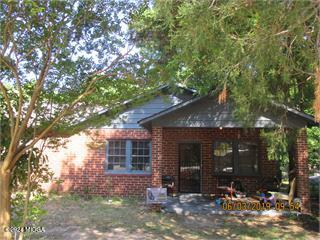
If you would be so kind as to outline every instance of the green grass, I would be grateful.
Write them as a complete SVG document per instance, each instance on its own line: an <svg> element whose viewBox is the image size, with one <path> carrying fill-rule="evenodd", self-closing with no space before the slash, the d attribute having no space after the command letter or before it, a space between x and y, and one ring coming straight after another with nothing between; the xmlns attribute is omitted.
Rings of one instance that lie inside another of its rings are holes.
<svg viewBox="0 0 320 240"><path fill-rule="evenodd" d="M297 219L283 218L259 217L237 216L199 215L195 214L184 216L173 214L153 212L144 205L144 201L134 198L113 198L93 197L89 199L85 199L76 195L66 195L64 196L52 196L46 206L49 215L44 216L39 225L46 227L46 233L42 234L33 234L29 239L131 239L243 239L316 239L317 232L305 229Z"/></svg>

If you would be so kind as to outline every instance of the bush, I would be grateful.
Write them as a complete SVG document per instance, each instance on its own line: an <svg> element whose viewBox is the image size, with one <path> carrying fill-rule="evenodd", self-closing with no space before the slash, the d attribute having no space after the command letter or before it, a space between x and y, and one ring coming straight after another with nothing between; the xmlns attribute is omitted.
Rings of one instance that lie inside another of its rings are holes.
<svg viewBox="0 0 320 240"><path fill-rule="evenodd" d="M40 221L41 217L45 215L47 211L43 209L43 207L47 200L47 197L42 193L36 193L36 194L30 197L29 206L28 205L27 225L34 225ZM12 219L12 226L21 226L24 210L25 198L25 194L21 192L19 192L14 194L13 193L11 209Z"/></svg>
<svg viewBox="0 0 320 240"><path fill-rule="evenodd" d="M49 167L47 163L48 161L47 157L41 154L41 152L38 148L34 148L32 152L31 163L31 173L30 177L31 181L31 192L42 192L42 184L48 182L52 180L53 174L49 169ZM25 153L18 161L15 168L13 169L11 181L11 188L12 192L22 192L27 190L28 165L28 160L29 152Z"/></svg>
<svg viewBox="0 0 320 240"><path fill-rule="evenodd" d="M30 164L31 171L30 178L30 198L28 207L28 211L26 225L34 225L39 222L41 218L47 212L42 208L47 199L46 195L42 188L42 184L47 182L52 179L53 173L49 170L47 162L47 157L41 154L41 152L38 148L34 148L31 155ZM29 152L28 152L20 158L17 163L15 168L13 169L11 181L11 189L12 193L11 200L11 204L12 226L21 226L23 218L25 201L27 195L28 171L28 162Z"/></svg>

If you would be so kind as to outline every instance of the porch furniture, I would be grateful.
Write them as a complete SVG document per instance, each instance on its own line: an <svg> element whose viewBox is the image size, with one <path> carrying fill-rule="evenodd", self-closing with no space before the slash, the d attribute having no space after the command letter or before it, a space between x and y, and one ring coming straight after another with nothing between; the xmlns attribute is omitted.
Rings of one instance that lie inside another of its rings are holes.
<svg viewBox="0 0 320 240"><path fill-rule="evenodd" d="M172 176L164 175L166 176L162 176L162 186L163 188L167 188L167 194L171 196L173 196L173 191L175 183L174 177Z"/></svg>

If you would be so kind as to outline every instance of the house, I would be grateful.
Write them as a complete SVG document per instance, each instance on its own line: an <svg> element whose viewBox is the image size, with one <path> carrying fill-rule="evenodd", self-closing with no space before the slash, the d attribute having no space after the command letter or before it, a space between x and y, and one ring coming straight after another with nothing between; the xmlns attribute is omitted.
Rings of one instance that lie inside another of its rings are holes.
<svg viewBox="0 0 320 240"><path fill-rule="evenodd" d="M47 149L46 153L49 157L49 165L54 172L56 178L62 179L61 190L65 191L104 195L117 195L121 196L144 195L147 187L162 187L162 176L170 176L174 178L175 183L173 191L177 193L182 192L194 192L206 194L219 193L219 186L227 184L230 179L240 181L247 192L255 192L263 179L273 180L279 171L279 165L277 161L267 159L266 145L262 140L260 134L263 129L273 128L280 124L280 117L273 113L261 113L249 128L245 128L232 116L232 103L218 104L216 96L194 96L194 91L181 87L179 93L172 93L167 86L159 90L152 99L137 106L133 106L125 110L107 125L97 129L92 129L67 138L65 145L54 149ZM287 108L287 115L285 126L290 129L297 128L301 129L295 145L295 159L297 179L297 195L301 198L304 209L309 209L309 195L306 134L305 127L315 125L313 118L306 114Z"/></svg>

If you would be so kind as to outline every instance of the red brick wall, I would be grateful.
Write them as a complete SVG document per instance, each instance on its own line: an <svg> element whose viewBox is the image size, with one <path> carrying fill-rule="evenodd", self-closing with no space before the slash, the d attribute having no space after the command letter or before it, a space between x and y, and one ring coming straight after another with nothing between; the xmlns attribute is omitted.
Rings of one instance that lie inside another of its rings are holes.
<svg viewBox="0 0 320 240"><path fill-rule="evenodd" d="M161 186L161 179L162 175L169 175L174 176L176 180L175 191L178 191L178 164L179 166L178 145L181 142L197 142L201 143L202 173L202 193L217 193L218 176L213 173L214 165L212 158L212 144L215 139L222 139L233 140L237 139L259 141L260 143L260 155L261 159L260 164L261 176L258 177L237 177L241 181L246 189L252 191L256 190L258 180L262 176L269 177L276 175L277 168L275 162L266 160L266 150L259 138L259 130L255 129L250 131L245 131L241 129L234 129L190 128L153 128L152 135L147 130L137 129L107 129L91 130L71 137L65 140L65 145L55 149L47 149L46 152L49 157L49 164L55 173L55 177L64 180L60 190L72 192L83 193L89 190L90 194L125 196L132 195L144 195L146 187L153 186ZM106 142L109 139L152 139L152 175L120 174L105 174ZM48 187L55 188L54 184Z"/></svg>
<svg viewBox="0 0 320 240"><path fill-rule="evenodd" d="M247 131L240 129L223 128L225 129L211 128L163 128L163 134L162 175L167 175L174 176L176 180L175 191L178 191L179 181L179 162L178 164L179 154L178 149L179 143L186 142L197 142L201 143L202 173L202 184L201 182L202 193L218 193L217 186L219 185L218 180L218 176L214 172L214 162L212 158L213 149L212 148L213 141L217 139L234 140L248 140L260 142L259 157L260 155L260 175L255 177L249 176L233 177L233 180L240 180L243 186L247 191L252 192L256 191L259 180L263 177L274 177L277 173L277 165L275 161L267 160L266 148L259 137L259 129L255 129Z"/></svg>
<svg viewBox="0 0 320 240"><path fill-rule="evenodd" d="M164 144L163 140L163 132L161 127L155 128L153 128L152 133L152 186L155 187L161 187L162 185L162 177L161 173L162 173L163 153L166 150L162 148Z"/></svg>
<svg viewBox="0 0 320 240"><path fill-rule="evenodd" d="M310 195L309 178L308 159L308 155L307 136L306 129L300 129L297 137L294 149L295 149L295 157L294 155L296 172L297 181L296 179L297 189L297 196L301 199L302 207L302 212L306 213L310 213Z"/></svg>
<svg viewBox="0 0 320 240"><path fill-rule="evenodd" d="M118 130L110 129L90 130L63 140L66 141L65 145L55 149L47 149L46 152L49 157L49 165L55 173L55 177L64 180L60 190L69 192L84 193L88 190L90 194L119 196L140 195L145 195L145 189L151 185L151 174L147 175L129 174L105 174L106 145L106 140L111 139L151 139L151 135L147 130L132 129ZM50 189L58 187L54 183L46 187Z"/></svg>

